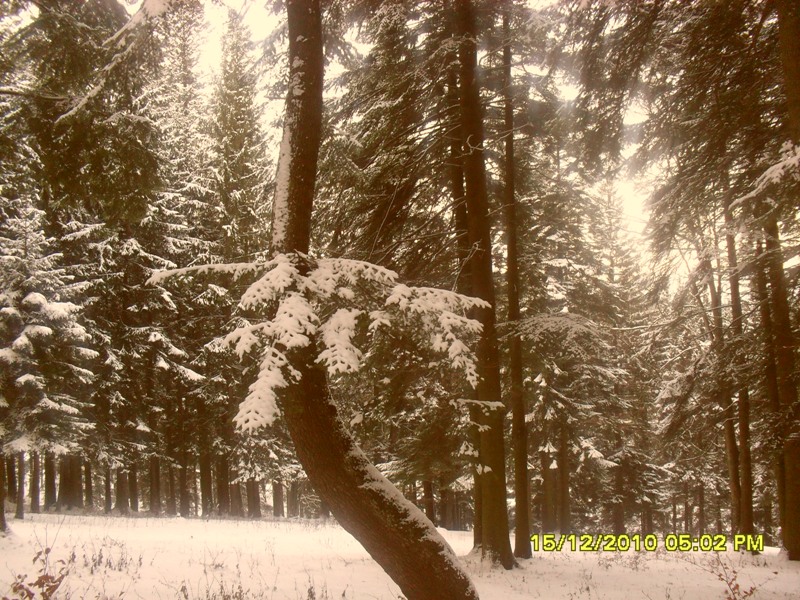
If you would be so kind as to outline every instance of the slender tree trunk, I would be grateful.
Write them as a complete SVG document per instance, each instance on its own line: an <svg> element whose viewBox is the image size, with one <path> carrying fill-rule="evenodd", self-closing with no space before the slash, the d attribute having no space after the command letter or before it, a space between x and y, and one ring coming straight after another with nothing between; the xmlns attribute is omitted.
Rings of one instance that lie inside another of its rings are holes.
<svg viewBox="0 0 800 600"><path fill-rule="evenodd" d="M692 511L691 500L689 490L689 484L686 482L684 482L684 516L684 533L691 533L693 525Z"/></svg>
<svg viewBox="0 0 800 600"><path fill-rule="evenodd" d="M190 517L191 503L189 485L189 459L187 451L183 450L180 455L180 461L178 477L178 490L180 510L180 516L186 518Z"/></svg>
<svg viewBox="0 0 800 600"><path fill-rule="evenodd" d="M6 462L7 476L7 496L15 501L17 497L17 478L15 462L11 454Z"/></svg>
<svg viewBox="0 0 800 600"><path fill-rule="evenodd" d="M25 495L24 493L25 473L25 453L21 451L17 453L17 477L18 475L15 519L24 520Z"/></svg>
<svg viewBox="0 0 800 600"><path fill-rule="evenodd" d="M133 461L128 470L128 496L130 508L132 512L138 512L139 508L138 476L138 465Z"/></svg>
<svg viewBox="0 0 800 600"><path fill-rule="evenodd" d="M283 485L279 482L273 479L272 486L273 510L273 517L285 517L284 508L284 502Z"/></svg>
<svg viewBox="0 0 800 600"><path fill-rule="evenodd" d="M40 513L40 485L41 475L40 454L36 451L31 452L31 465L30 488L30 512L34 514Z"/></svg>
<svg viewBox="0 0 800 600"><path fill-rule="evenodd" d="M68 501L70 508L79 509L84 509L83 466L83 458L75 453L66 457L68 462L67 477L67 489Z"/></svg>
<svg viewBox="0 0 800 600"><path fill-rule="evenodd" d="M218 514L222 515L226 515L230 513L229 471L228 459L224 455L217 458L217 484Z"/></svg>
<svg viewBox="0 0 800 600"><path fill-rule="evenodd" d="M123 515L129 514L130 505L129 501L128 472L120 468L116 468L116 503L114 509Z"/></svg>
<svg viewBox="0 0 800 600"><path fill-rule="evenodd" d="M550 467L554 459L549 452L540 451L540 456L542 479L542 532L549 533L555 532L558 527L557 513L558 509L556 471Z"/></svg>
<svg viewBox="0 0 800 600"><path fill-rule="evenodd" d="M436 524L435 507L435 501L433 491L433 483L428 479L422 480L424 506L425 508L425 513L428 519L434 524Z"/></svg>
<svg viewBox="0 0 800 600"><path fill-rule="evenodd" d="M58 510L69 510L71 507L71 497L69 483L70 482L69 473L70 465L68 456L61 456L58 461L58 479L59 479L56 505Z"/></svg>
<svg viewBox="0 0 800 600"><path fill-rule="evenodd" d="M287 500L287 516L291 518L299 516L299 483L294 479L289 486Z"/></svg>
<svg viewBox="0 0 800 600"><path fill-rule="evenodd" d="M470 0L456 0L456 16L461 40L459 49L461 94L463 161L465 192L469 223L469 238L473 253L470 263L470 274L474 295L488 303L488 307L476 309L475 316L483 326L477 349L478 374L477 399L483 404L478 418L481 428L479 449L482 493L482 555L510 570L513 566L514 560L510 544L506 498L505 453L503 429L505 412L501 391L500 362L495 325L495 296L492 269L492 250L484 153L483 119L477 77L477 59L476 30L474 10Z"/></svg>
<svg viewBox="0 0 800 600"><path fill-rule="evenodd" d="M261 510L259 482L252 478L247 480L246 485L248 512L248 517L252 519L255 518L261 518L262 515Z"/></svg>
<svg viewBox="0 0 800 600"><path fill-rule="evenodd" d="M6 475L7 472L6 467L6 456L0 451L0 536L1 536L9 531L5 513L6 495L7 490Z"/></svg>
<svg viewBox="0 0 800 600"><path fill-rule="evenodd" d="M705 488L703 482L701 481L698 486L698 529L697 534L701 535L705 534L706 530L705 498Z"/></svg>
<svg viewBox="0 0 800 600"><path fill-rule="evenodd" d="M395 582L409 600L471 600L479 596L449 547L428 520L390 484L364 456L343 424L330 394L325 368L317 362L316 339L312 334L307 347L286 349L287 362L299 377L290 379L281 394L280 408L295 447L297 456L316 492L327 502L338 522L357 539ZM289 80L281 155L279 159L273 218L271 254L307 254L309 250L311 220L322 119L323 58L321 17L319 0L288 0ZM307 268L303 260L297 258L301 275Z"/></svg>
<svg viewBox="0 0 800 600"><path fill-rule="evenodd" d="M439 510L440 518L438 523L440 527L449 530L453 529L452 517L452 511L451 507L452 503L452 491L440 484L439 488L440 498Z"/></svg>
<svg viewBox="0 0 800 600"><path fill-rule="evenodd" d="M231 506L231 516L238 517L244 517L244 508L242 498L241 488L240 483L236 482L230 484L229 491ZM232 479L236 479L235 478L232 474Z"/></svg>
<svg viewBox="0 0 800 600"><path fill-rule="evenodd" d="M729 383L725 381L718 381L717 400L723 412L723 429L726 452L731 511L731 524L733 533L737 532L740 526L741 492L740 478L739 451L736 435L736 425L738 420L734 410ZM725 343L721 293L715 285L712 275L714 271L710 261L705 258L706 281L711 301L711 310L713 318L712 343L719 358L725 358Z"/></svg>
<svg viewBox="0 0 800 600"><path fill-rule="evenodd" d="M205 450L201 450L199 459L200 481L200 487L202 511L202 516L208 518L211 514L214 504L212 494L213 483L212 478L212 462L210 454Z"/></svg>
<svg viewBox="0 0 800 600"><path fill-rule="evenodd" d="M503 65L504 83L503 87L505 140L504 191L504 208L507 252L506 278L508 299L508 321L511 327L517 326L520 318L520 283L517 241L517 207L515 179L514 134L514 119L511 68L512 59L510 19L510 6L507 0L503 9L503 33L505 41L503 48ZM515 537L514 556L521 558L530 558L532 554L530 538L528 475L528 444L524 397L522 339L517 333L510 338L509 357L509 397L512 414L512 443L514 458L515 524Z"/></svg>
<svg viewBox="0 0 800 600"><path fill-rule="evenodd" d="M742 384L738 391L739 475L740 489L739 533L753 535L752 466L750 440L750 409L749 392L746 384ZM734 222L728 205L730 199L725 195L724 217L726 228L726 241L729 275L729 282L731 302L731 326L733 337L734 362L741 370L745 370L739 347L743 342L743 318L739 280L739 270L734 232Z"/></svg>
<svg viewBox="0 0 800 600"><path fill-rule="evenodd" d="M780 394L778 383L774 341L773 326L765 271L766 267L762 244L760 240L756 243L755 254L755 288L759 309L761 330L764 347L764 381L768 405L777 423L782 423ZM776 493L778 501L778 522L783 526L785 513L785 466L783 458L783 435L782 431L779 436L781 442L774 457L773 467L776 485Z"/></svg>
<svg viewBox="0 0 800 600"><path fill-rule="evenodd" d="M789 135L790 139L796 144L800 143L800 6L796 0L775 0L778 15L779 35L783 71L784 89L786 97Z"/></svg>
<svg viewBox="0 0 800 600"><path fill-rule="evenodd" d="M160 461L159 457L154 454L149 458L149 510L152 515L160 515L162 511L161 496L161 478Z"/></svg>
<svg viewBox="0 0 800 600"><path fill-rule="evenodd" d="M90 460L86 459L84 461L84 486L85 508L91 510L94 506L94 492L93 479L92 464Z"/></svg>
<svg viewBox="0 0 800 600"><path fill-rule="evenodd" d="M55 507L57 502L56 487L56 461L52 452L46 450L44 460L44 475L45 495L44 506L46 511L50 511Z"/></svg>
<svg viewBox="0 0 800 600"><path fill-rule="evenodd" d="M785 475L784 485L785 503L784 520L782 524L783 542L790 560L800 560L800 430L800 417L794 378L796 342L791 320L778 225L774 215L767 215L764 226L766 250L770 288L771 310L774 325L773 329L779 393L784 423L788 426L783 438L783 456Z"/></svg>
<svg viewBox="0 0 800 600"><path fill-rule="evenodd" d="M104 476L104 513L109 514L112 512L113 501L112 496L112 473L110 464L106 464Z"/></svg>
<svg viewBox="0 0 800 600"><path fill-rule="evenodd" d="M175 470L173 464L170 462L167 472L167 484L168 490L166 512L167 514L172 516L177 514L177 499L175 475Z"/></svg>
<svg viewBox="0 0 800 600"><path fill-rule="evenodd" d="M566 425L562 424L560 428L559 439L559 445L557 457L558 471L558 520L559 530L561 534L566 534L571 533L571 509L570 486L570 469L568 435Z"/></svg>
<svg viewBox="0 0 800 600"><path fill-rule="evenodd" d="M626 530L625 521L625 508L623 500L625 492L624 485L625 483L621 464L613 469L614 473L614 493L615 497L612 507L613 534L618 535L624 534ZM622 442L619 438L617 441L618 447L621 447Z"/></svg>

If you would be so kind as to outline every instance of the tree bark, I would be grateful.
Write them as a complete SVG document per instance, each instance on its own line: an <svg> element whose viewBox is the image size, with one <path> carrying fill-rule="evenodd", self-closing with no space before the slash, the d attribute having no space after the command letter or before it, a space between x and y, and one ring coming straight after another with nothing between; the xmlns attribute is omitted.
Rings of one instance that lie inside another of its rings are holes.
<svg viewBox="0 0 800 600"><path fill-rule="evenodd" d="M430 479L422 480L423 496L424 508L426 516L430 521L431 523L436 524L435 507L435 501L433 491L433 485Z"/></svg>
<svg viewBox="0 0 800 600"><path fill-rule="evenodd" d="M750 442L750 409L749 392L746 384L742 384L738 391L738 422L739 444L738 462L740 490L739 533L750 535L754 534L753 515L752 464ZM729 198L725 195L724 216L726 228L726 244L729 275L728 274L731 302L731 327L733 335L732 346L734 353L733 362L743 371L744 365L737 347L743 342L743 316L739 280L739 270L734 232L734 223L729 206Z"/></svg>
<svg viewBox="0 0 800 600"><path fill-rule="evenodd" d="M17 453L17 474L18 478L17 485L17 489L15 519L21 520L24 519L25 496L24 492L25 474L26 465L25 464L25 453L21 451Z"/></svg>
<svg viewBox="0 0 800 600"><path fill-rule="evenodd" d="M698 501L697 499L698 507L698 526L697 535L702 535L706 533L705 492L705 487L702 481L698 484Z"/></svg>
<svg viewBox="0 0 800 600"><path fill-rule="evenodd" d="M298 517L299 515L299 483L295 480L289 484L287 499L287 516L291 518Z"/></svg>
<svg viewBox="0 0 800 600"><path fill-rule="evenodd" d="M16 502L17 494L17 479L15 462L11 454L6 462L7 484L7 497L11 498Z"/></svg>
<svg viewBox="0 0 800 600"><path fill-rule="evenodd" d="M92 509L94 505L94 489L93 482L92 465L91 461L87 459L88 460L84 460L84 489L85 509Z"/></svg>
<svg viewBox="0 0 800 600"><path fill-rule="evenodd" d="M241 489L240 483L236 482L229 485L229 492L231 504L230 507L230 515L236 517L245 517ZM232 480L236 478L232 476Z"/></svg>
<svg viewBox="0 0 800 600"><path fill-rule="evenodd" d="M117 468L116 473L116 503L114 509L123 515L128 515L130 506L129 504L128 487L128 472L121 468Z"/></svg>
<svg viewBox="0 0 800 600"><path fill-rule="evenodd" d="M512 57L510 19L510 3L506 0L503 10L503 71L504 79L503 90L505 142L504 189L504 211L506 234L506 277L508 301L508 321L511 327L516 327L520 319L520 283L517 238L517 209L515 177L514 132L514 118L511 69ZM515 521L515 537L514 556L521 558L530 558L532 554L530 538L528 475L528 445L523 388L523 365L521 336L515 333L510 337L509 358L509 398L512 414L512 443L514 459Z"/></svg>
<svg viewBox="0 0 800 600"><path fill-rule="evenodd" d="M56 485L56 461L52 452L46 450L44 461L44 478L45 492L44 507L46 511L50 511L55 507L57 502Z"/></svg>
<svg viewBox="0 0 800 600"><path fill-rule="evenodd" d="M557 455L558 475L558 525L561 535L571 533L571 508L570 485L570 466L569 455L568 434L567 429L565 424L561 424L559 435L559 446Z"/></svg>
<svg viewBox="0 0 800 600"><path fill-rule="evenodd" d="M784 519L782 524L783 542L790 560L800 560L800 432L798 428L800 420L796 385L794 379L795 357L795 337L793 332L783 265L784 263L777 220L774 215L768 215L764 224L766 255L770 288L770 301L774 327L773 331L779 394L783 420L787 427L783 433L784 491L785 498Z"/></svg>
<svg viewBox="0 0 800 600"><path fill-rule="evenodd" d="M152 515L160 515L162 511L161 496L161 478L160 461L159 457L154 454L149 458L149 510Z"/></svg>
<svg viewBox="0 0 800 600"><path fill-rule="evenodd" d="M776 0L779 30L779 38L783 71L784 88L787 104L787 122L790 138L794 144L800 144L800 6L796 0Z"/></svg>
<svg viewBox="0 0 800 600"><path fill-rule="evenodd" d="M133 461L128 470L128 496L130 508L132 512L138 512L139 508L138 474L138 465Z"/></svg>
<svg viewBox="0 0 800 600"><path fill-rule="evenodd" d="M542 478L542 494L541 498L542 514L542 532L547 533L555 532L558 526L557 513L556 475L554 470L549 467L555 458L550 453L542 450L540 453L540 458Z"/></svg>
<svg viewBox="0 0 800 600"><path fill-rule="evenodd" d="M30 489L30 512L34 514L40 513L40 487L41 473L40 454L36 451L31 452L31 466Z"/></svg>
<svg viewBox="0 0 800 600"><path fill-rule="evenodd" d="M775 355L773 326L765 271L766 267L762 244L760 240L756 242L755 255L755 291L759 307L761 334L764 347L764 381L768 405L777 422L781 422L781 404L778 384L776 360ZM774 458L773 466L778 504L779 523L783 525L785 512L785 467L783 457L782 432L779 436L781 443Z"/></svg>
<svg viewBox="0 0 800 600"><path fill-rule="evenodd" d="M217 506L219 515L226 515L230 513L230 495L229 490L230 480L228 460L224 455L217 458Z"/></svg>
<svg viewBox="0 0 800 600"><path fill-rule="evenodd" d="M312 335L308 347L285 350L288 363L298 376L290 379L280 398L280 407L299 459L317 493L330 507L338 522L357 539L397 584L409 600L478 598L477 593L449 547L428 520L390 484L364 456L339 418L337 409L330 395L324 367L317 363L316 340ZM279 161L274 205L271 253L307 254L309 250L311 218L321 131L323 72L323 43L319 0L287 0L290 88L287 96L282 149ZM297 260L301 272L305 268L303 259Z"/></svg>
<svg viewBox="0 0 800 600"><path fill-rule="evenodd" d="M106 464L104 476L104 513L109 514L112 512L113 501L112 496L112 474L110 465Z"/></svg>
<svg viewBox="0 0 800 600"><path fill-rule="evenodd" d="M262 515L261 510L260 497L259 482L252 478L247 480L246 485L248 512L248 517L252 519L255 518L261 518Z"/></svg>
<svg viewBox="0 0 800 600"><path fill-rule="evenodd" d="M210 517L214 504L212 494L213 483L212 476L212 462L210 454L207 450L201 450L199 460L200 482L200 488L202 512L202 516L206 518Z"/></svg>
<svg viewBox="0 0 800 600"><path fill-rule="evenodd" d="M7 488L6 477L6 456L0 451L0 535L7 533L9 530L5 514L5 505Z"/></svg>
<svg viewBox="0 0 800 600"><path fill-rule="evenodd" d="M477 398L482 404L479 414L481 428L479 449L482 493L482 553L484 557L501 564L508 569L513 568L514 560L510 545L506 495L504 425L505 407L502 402L499 353L495 325L495 296L492 269L492 249L484 155L483 119L477 77L477 47L474 9L470 0L457 0L455 17L461 37L459 49L461 100L463 162L469 238L473 253L470 263L470 272L473 294L488 303L488 307L476 309L474 316L483 324L477 350L478 375Z"/></svg>
<svg viewBox="0 0 800 600"><path fill-rule="evenodd" d="M178 490L179 500L180 516L187 519L190 515L191 504L189 486L189 459L187 451L183 450L180 455L180 461L178 477Z"/></svg>
<svg viewBox="0 0 800 600"><path fill-rule="evenodd" d="M284 506L284 502L283 485L279 482L273 479L272 484L273 512L273 517L285 517Z"/></svg>
<svg viewBox="0 0 800 600"><path fill-rule="evenodd" d="M167 488L168 486L167 494L166 513L169 515L177 515L177 498L174 468L173 464L170 463L167 472Z"/></svg>

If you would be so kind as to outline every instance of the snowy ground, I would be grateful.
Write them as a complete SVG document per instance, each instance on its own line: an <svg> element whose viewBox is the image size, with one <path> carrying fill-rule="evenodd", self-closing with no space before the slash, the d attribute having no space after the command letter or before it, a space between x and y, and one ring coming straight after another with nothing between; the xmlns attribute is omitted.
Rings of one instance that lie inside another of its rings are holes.
<svg viewBox="0 0 800 600"><path fill-rule="evenodd" d="M39 548L50 547L49 572L57 576L65 567L68 571L57 598L193 599L230 598L302 599L400 599L397 588L353 538L335 524L304 521L217 521L89 516L29 515L24 522L11 520L13 534L0 540L0 596L21 597L8 592L17 575L30 582L38 578L43 562L33 560ZM800 564L790 562L770 548L760 556L732 553L615 553L541 552L512 571L494 570L470 555L464 559L483 600L551 599L620 600L646 599L699 600L732 598L781 599L800 598ZM468 553L471 546L471 532L442 532L460 556ZM754 587L754 595L744 595Z"/></svg>

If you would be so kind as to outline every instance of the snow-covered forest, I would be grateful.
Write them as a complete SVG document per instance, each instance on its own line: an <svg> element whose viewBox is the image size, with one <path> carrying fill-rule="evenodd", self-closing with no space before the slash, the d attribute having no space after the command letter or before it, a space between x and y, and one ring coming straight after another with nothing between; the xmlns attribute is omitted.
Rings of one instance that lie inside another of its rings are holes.
<svg viewBox="0 0 800 600"><path fill-rule="evenodd" d="M620 598L655 590L643 597L791 597L800 575L800 371L797 336L800 323L800 6L792 0L560 0L384 0L2 0L0 21L0 549L16 557L0 575L0 592L15 598L54 597L122 597L131 586L104 592L106 582L146 579L142 556L170 551L189 536L235 545L202 561L206 587L189 584L178 568L149 575L162 587L136 587L138 597L247 598L387 597L418 599L521 597ZM254 564L290 569L287 557L313 556L316 533L329 545L327 579L256 578ZM583 533L655 539L660 553L637 549L587 555L547 547L545 539L575 545ZM723 587L669 588L686 563L664 554L670 534L691 535L688 561ZM47 530L64 530L76 546L63 562L48 561ZM134 561L110 532L129 540L160 537ZM594 588L588 564L620 575L620 587ZM732 552L733 539L765 543L762 558ZM252 575L207 576L249 556ZM561 589L536 571L550 566L577 586ZM90 572L113 573L92 588L74 584ZM352 560L370 562L363 576L340 577ZM715 536L725 536L729 549L716 554L704 545ZM264 564L253 557L266 537ZM244 531L254 547L236 546ZM381 569L392 583L374 584Z"/></svg>

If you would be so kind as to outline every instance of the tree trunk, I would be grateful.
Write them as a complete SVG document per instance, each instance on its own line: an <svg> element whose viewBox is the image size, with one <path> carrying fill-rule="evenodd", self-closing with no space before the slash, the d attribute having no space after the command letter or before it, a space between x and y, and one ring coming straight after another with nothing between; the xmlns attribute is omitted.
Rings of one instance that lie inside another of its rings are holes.
<svg viewBox="0 0 800 600"><path fill-rule="evenodd" d="M161 479L160 460L158 456L152 455L149 460L149 510L152 515L160 515L162 511L161 496Z"/></svg>
<svg viewBox="0 0 800 600"><path fill-rule="evenodd" d="M753 522L752 481L752 467L750 441L750 411L749 392L746 384L742 384L738 390L739 476L740 489L739 532L751 536L754 532ZM726 241L729 275L729 282L731 302L731 326L733 337L734 362L740 371L745 370L739 346L743 343L743 318L739 280L739 270L734 232L734 221L729 208L729 197L725 196L724 217L726 228Z"/></svg>
<svg viewBox="0 0 800 600"><path fill-rule="evenodd" d="M6 456L0 451L0 535L7 533L9 530L5 514L5 505L7 488L6 477L7 470L6 469Z"/></svg>
<svg viewBox="0 0 800 600"><path fill-rule="evenodd" d="M31 453L31 466L30 489L30 512L34 514L40 513L40 489L41 471L40 456L39 452L35 451Z"/></svg>
<svg viewBox="0 0 800 600"><path fill-rule="evenodd" d="M261 518L262 515L261 510L259 482L252 478L247 480L246 485L248 512L248 517L252 519L255 518Z"/></svg>
<svg viewBox="0 0 800 600"><path fill-rule="evenodd" d="M57 505L56 484L56 461L52 452L46 450L44 461L44 476L45 494L44 507L47 512L51 510Z"/></svg>
<svg viewBox="0 0 800 600"><path fill-rule="evenodd" d="M555 532L558 526L557 511L558 502L556 489L557 491L556 471L550 467L554 459L549 452L540 451L540 456L542 479L542 532L547 533Z"/></svg>
<svg viewBox="0 0 800 600"><path fill-rule="evenodd" d="M189 476L188 453L184 449L180 456L180 461L178 477L178 490L180 509L180 516L187 519L190 515L191 501L190 503Z"/></svg>
<svg viewBox="0 0 800 600"><path fill-rule="evenodd" d="M25 494L24 496L25 470L25 453L21 451L17 453L17 474L18 478L17 485L17 489L15 519L24 520Z"/></svg>
<svg viewBox="0 0 800 600"><path fill-rule="evenodd" d="M697 535L701 535L705 534L706 530L705 500L705 488L703 482L701 481L698 486L698 522L697 527L698 525Z"/></svg>
<svg viewBox="0 0 800 600"><path fill-rule="evenodd" d="M224 456L219 456L217 460L217 503L219 515L226 515L230 513L230 497L229 488L230 482L228 459Z"/></svg>
<svg viewBox="0 0 800 600"><path fill-rule="evenodd" d="M508 321L511 327L516 327L520 318L520 284L517 241L517 208L515 179L514 124L511 67L512 58L509 1L505 2L503 10L503 33L505 41L503 48L503 67L504 81L503 88L505 141L504 190L504 207L507 253L506 277L508 300ZM514 458L515 524L515 537L514 556L529 559L532 555L530 537L528 475L528 446L523 389L522 338L516 334L510 338L509 357L509 397L512 414L512 443Z"/></svg>
<svg viewBox="0 0 800 600"><path fill-rule="evenodd" d="M779 36L783 71L784 89L787 105L787 122L790 138L794 144L800 144L800 7L796 0L776 0L776 4L778 16Z"/></svg>
<svg viewBox="0 0 800 600"><path fill-rule="evenodd" d="M436 524L435 507L435 501L433 491L433 483L428 479L422 481L424 507L426 516L430 521L431 523Z"/></svg>
<svg viewBox="0 0 800 600"><path fill-rule="evenodd" d="M622 465L618 465L613 469L614 475L614 498L612 506L612 533L616 535L624 534L626 530L625 521L625 508L623 500L625 492L624 486L625 482L622 470ZM622 447L622 441L617 438L617 443L618 447Z"/></svg>
<svg viewBox="0 0 800 600"><path fill-rule="evenodd" d="M560 426L559 441L559 445L557 457L558 471L558 523L560 534L566 534L571 533L571 509L570 486L570 468L568 438L568 433L565 423Z"/></svg>
<svg viewBox="0 0 800 600"><path fill-rule="evenodd" d="M298 517L299 515L299 483L295 480L290 483L287 498L287 516L291 518Z"/></svg>
<svg viewBox="0 0 800 600"><path fill-rule="evenodd" d="M116 473L116 499L115 510L124 515L128 515L130 506L129 501L128 472L121 468L117 468Z"/></svg>
<svg viewBox="0 0 800 600"><path fill-rule="evenodd" d="M128 471L128 496L130 508L132 512L138 512L139 508L138 477L138 465L133 461Z"/></svg>
<svg viewBox="0 0 800 600"><path fill-rule="evenodd" d="M273 517L285 517L284 508L284 501L283 486L280 482L273 480L272 484L273 512Z"/></svg>
<svg viewBox="0 0 800 600"><path fill-rule="evenodd" d="M17 495L17 484L16 465L12 455L11 454L6 462L7 476L7 497L13 499L12 501L16 501Z"/></svg>
<svg viewBox="0 0 800 600"><path fill-rule="evenodd" d="M793 332L783 265L784 264L777 222L773 214L766 218L764 228L770 290L771 308L774 324L773 330L779 393L783 415L783 422L788 425L788 430L783 433L783 444L785 511L782 525L783 539L790 560L800 560L800 433L797 429L800 423L796 384L794 380L795 356L795 337Z"/></svg>
<svg viewBox="0 0 800 600"><path fill-rule="evenodd" d="M738 420L735 414L731 397L730 384L726 381L718 381L717 399L722 411L724 439L725 443L730 497L732 532L737 532L740 526L741 495L739 453L736 435L736 424ZM713 268L709 259L704 259L706 274L706 282L711 300L711 310L713 318L712 339L712 346L719 357L724 359L726 350L725 343L721 291L714 285Z"/></svg>
<svg viewBox="0 0 800 600"><path fill-rule="evenodd" d="M111 514L113 502L112 495L112 473L110 464L106 464L104 476L104 512L107 514Z"/></svg>
<svg viewBox="0 0 800 600"><path fill-rule="evenodd" d="M514 560L510 545L506 496L504 425L505 407L502 402L499 354L495 326L495 297L492 270L492 249L483 143L483 121L477 77L477 53L475 16L471 0L457 0L455 17L459 25L460 42L459 55L461 70L461 99L463 163L469 237L473 253L470 263L470 272L473 294L488 303L488 308L477 308L473 316L483 324L477 350L478 375L477 398L483 404L478 415L481 428L479 449L482 493L482 555L508 569L513 568Z"/></svg>
<svg viewBox="0 0 800 600"><path fill-rule="evenodd" d="M781 403L777 375L777 370L775 354L773 326L765 271L766 267L762 244L760 240L756 243L755 254L755 289L759 307L761 331L764 348L764 381L768 405L778 423L782 423L781 412ZM773 459L773 469L775 477L778 506L779 523L783 526L785 513L785 466L783 458L783 434L779 432L780 445Z"/></svg>
<svg viewBox="0 0 800 600"><path fill-rule="evenodd" d="M212 462L210 454L205 450L201 450L199 460L200 482L201 503L202 509L202 516L206 518L210 517L214 504L212 494L213 483L212 478Z"/></svg>
<svg viewBox="0 0 800 600"><path fill-rule="evenodd" d="M166 513L171 516L177 514L177 497L175 476L173 464L170 462L167 472L167 481L168 493L167 498Z"/></svg>
<svg viewBox="0 0 800 600"><path fill-rule="evenodd" d="M692 510L691 501L689 490L689 485L686 481L684 483L684 533L688 533L691 534L693 525Z"/></svg>
<svg viewBox="0 0 800 600"><path fill-rule="evenodd" d="M84 461L84 486L85 508L91 510L94 505L94 488L93 484L92 463L88 459Z"/></svg>
<svg viewBox="0 0 800 600"><path fill-rule="evenodd" d="M330 397L325 368L317 362L316 339L311 335L307 347L286 349L287 362L298 377L289 378L280 398L281 411L295 447L297 456L319 497L327 502L338 522L357 539L395 582L409 600L477 598L477 593L449 547L428 520L390 484L364 456L339 418L336 406ZM323 72L323 46L319 0L288 0L289 80L283 138L274 201L271 253L308 253L317 161L321 132ZM303 261L297 265L303 272Z"/></svg>
<svg viewBox="0 0 800 600"><path fill-rule="evenodd" d="M58 463L58 477L59 481L56 505L58 510L69 510L71 507L71 499L69 489L69 472L70 464L67 456L60 456Z"/></svg>
<svg viewBox="0 0 800 600"><path fill-rule="evenodd" d="M240 484L238 482L230 484L229 489L230 500L231 504L230 509L231 516L238 517L244 517L244 509ZM236 478L232 476L232 480Z"/></svg>

